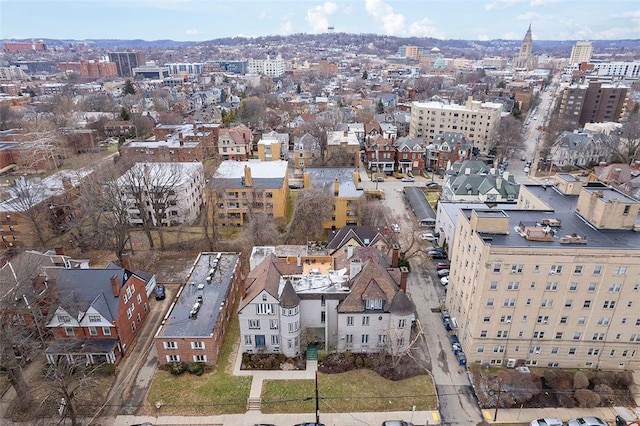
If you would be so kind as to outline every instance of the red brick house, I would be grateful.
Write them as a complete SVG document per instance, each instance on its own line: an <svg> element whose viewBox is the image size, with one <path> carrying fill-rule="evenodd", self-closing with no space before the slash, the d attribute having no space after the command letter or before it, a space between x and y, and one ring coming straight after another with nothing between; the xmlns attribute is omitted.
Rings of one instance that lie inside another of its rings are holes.
<svg viewBox="0 0 640 426"><path fill-rule="evenodd" d="M245 161L252 158L252 134L250 129L243 125L226 129L220 129L218 141L218 155L221 160L228 160Z"/></svg>
<svg viewBox="0 0 640 426"><path fill-rule="evenodd" d="M397 151L397 167L399 172L403 173L407 173L410 171L415 174L419 174L424 169L425 165L424 161L425 155L425 145L423 140L424 139L406 136L397 139L395 142L395 146Z"/></svg>
<svg viewBox="0 0 640 426"><path fill-rule="evenodd" d="M396 158L396 148L393 140L384 138L379 133L374 136L369 136L368 134L365 144L365 161L367 165L367 168L373 172L391 174L394 170Z"/></svg>
<svg viewBox="0 0 640 426"><path fill-rule="evenodd" d="M47 361L53 363L62 356L71 361L82 360L90 364L101 363L118 363L135 340L149 312L149 304L145 287L146 281L135 273L112 264L103 269L57 269L54 279L57 296L57 307L47 326L55 338L45 351Z"/></svg>

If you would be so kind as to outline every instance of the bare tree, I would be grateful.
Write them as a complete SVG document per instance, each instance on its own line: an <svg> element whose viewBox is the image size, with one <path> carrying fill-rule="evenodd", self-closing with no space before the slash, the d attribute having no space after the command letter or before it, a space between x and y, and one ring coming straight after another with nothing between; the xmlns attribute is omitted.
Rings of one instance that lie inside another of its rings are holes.
<svg viewBox="0 0 640 426"><path fill-rule="evenodd" d="M493 149L494 149L498 158L508 157L512 149L513 150L520 149L523 141L523 123L519 120L511 115L509 115L500 119L498 126L495 132Z"/></svg>
<svg viewBox="0 0 640 426"><path fill-rule="evenodd" d="M640 113L636 110L629 114L626 121L622 126L619 133L619 144L613 150L613 161L631 164L640 157Z"/></svg>
<svg viewBox="0 0 640 426"><path fill-rule="evenodd" d="M9 105L4 104L0 106L0 131L11 129L9 128L19 127L20 115L12 109Z"/></svg>
<svg viewBox="0 0 640 426"><path fill-rule="evenodd" d="M30 225L36 237L39 246L43 248L46 247L48 238L46 225L48 222L47 211L47 207L44 202L47 197L45 185L38 179L33 178L28 180L22 176L14 181L10 188L11 197L4 202L8 205Z"/></svg>
<svg viewBox="0 0 640 426"><path fill-rule="evenodd" d="M357 203L357 213L359 220L360 226L373 226L382 227L387 223L384 205L378 201L369 198L365 196L360 198Z"/></svg>
<svg viewBox="0 0 640 426"><path fill-rule="evenodd" d="M287 240L293 244L300 244L305 243L309 240L319 240L323 233L323 222L331 217L334 202L332 193L325 188L317 187L312 187L298 192L295 202L294 214L287 230Z"/></svg>

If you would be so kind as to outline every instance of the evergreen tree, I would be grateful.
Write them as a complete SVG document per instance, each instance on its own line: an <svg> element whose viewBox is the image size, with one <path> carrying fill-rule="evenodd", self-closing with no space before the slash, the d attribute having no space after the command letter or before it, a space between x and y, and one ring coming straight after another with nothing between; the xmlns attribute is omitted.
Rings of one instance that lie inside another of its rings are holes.
<svg viewBox="0 0 640 426"><path fill-rule="evenodd" d="M134 95L136 92L135 88L132 83L131 80L127 79L125 82L124 89L123 87L123 92L125 95L129 94Z"/></svg>
<svg viewBox="0 0 640 426"><path fill-rule="evenodd" d="M367 80L368 78L368 74L366 70L364 70L362 74L362 78L363 80Z"/></svg>
<svg viewBox="0 0 640 426"><path fill-rule="evenodd" d="M376 107L376 113L381 114L385 113L384 112L384 105L381 99L379 99L377 104Z"/></svg>
<svg viewBox="0 0 640 426"><path fill-rule="evenodd" d="M120 114L121 120L125 121L129 121L131 117L131 115L129 111L123 106L121 109Z"/></svg>

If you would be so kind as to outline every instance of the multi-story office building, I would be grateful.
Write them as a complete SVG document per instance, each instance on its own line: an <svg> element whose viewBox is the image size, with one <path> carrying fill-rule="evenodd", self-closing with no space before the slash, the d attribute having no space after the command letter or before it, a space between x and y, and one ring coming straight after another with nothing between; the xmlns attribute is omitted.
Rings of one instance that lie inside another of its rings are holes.
<svg viewBox="0 0 640 426"><path fill-rule="evenodd" d="M90 61L83 60L78 62L62 62L58 64L58 69L63 72L71 71L79 73L81 77L88 78L113 77L118 75L117 67L115 63L111 62L102 62L90 60Z"/></svg>
<svg viewBox="0 0 640 426"><path fill-rule="evenodd" d="M586 62L590 62L593 51L593 46L591 41L578 41L572 48L569 64L574 64Z"/></svg>
<svg viewBox="0 0 640 426"><path fill-rule="evenodd" d="M143 52L108 52L109 62L113 62L116 64L117 70L118 75L122 77L132 77L134 74L132 69L141 66L145 64L145 57Z"/></svg>
<svg viewBox="0 0 640 426"><path fill-rule="evenodd" d="M164 66L168 68L169 72L172 76L199 75L204 72L204 63L169 63L164 65Z"/></svg>
<svg viewBox="0 0 640 426"><path fill-rule="evenodd" d="M640 292L640 237L637 224L640 202L602 183L583 183L571 174L556 175L557 186L529 185L521 187L518 200L519 211L485 208L460 208L450 250L451 272L446 304L458 328L457 332L469 361L481 364L513 366L518 363L535 366L570 368L635 369L640 368L640 316L637 305Z"/></svg>
<svg viewBox="0 0 640 426"><path fill-rule="evenodd" d="M274 77L278 77L284 74L285 70L285 63L282 57L279 54L276 58L256 59L249 59L247 67L247 73L252 74L262 75Z"/></svg>
<svg viewBox="0 0 640 426"><path fill-rule="evenodd" d="M469 141L473 141L475 146L481 151L487 151L492 148L493 134L498 125L502 111L502 104L496 103L482 103L469 97L465 105L447 104L440 102L413 102L411 108L410 137L424 137L428 144L440 139L445 132L459 132Z"/></svg>
<svg viewBox="0 0 640 426"><path fill-rule="evenodd" d="M586 123L603 122L618 122L622 117L626 111L626 105L628 101L629 88L621 84L605 84L601 82L590 82L587 84L573 84L568 86L563 89L559 113L560 117L570 120L581 127Z"/></svg>

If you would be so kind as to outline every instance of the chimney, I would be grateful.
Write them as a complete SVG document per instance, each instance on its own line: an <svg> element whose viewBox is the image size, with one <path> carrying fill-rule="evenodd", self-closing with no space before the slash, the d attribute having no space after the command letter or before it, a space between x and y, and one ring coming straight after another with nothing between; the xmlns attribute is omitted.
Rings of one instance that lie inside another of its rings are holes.
<svg viewBox="0 0 640 426"><path fill-rule="evenodd" d="M496 189L501 189L502 184L502 180L503 180L501 176L498 176L496 179L495 183Z"/></svg>
<svg viewBox="0 0 640 426"><path fill-rule="evenodd" d="M245 165L244 170L244 186L247 187L252 187L252 183L251 168L247 165Z"/></svg>
<svg viewBox="0 0 640 426"><path fill-rule="evenodd" d="M121 263L123 268L127 270L132 272L133 270L130 252L123 252L121 256Z"/></svg>
<svg viewBox="0 0 640 426"><path fill-rule="evenodd" d="M118 277L118 275L112 275L110 279L112 289L114 297L118 297L120 288Z"/></svg>
<svg viewBox="0 0 640 426"><path fill-rule="evenodd" d="M407 281L409 271L408 268L404 266L400 268L400 274L401 272L400 278L399 291L406 293Z"/></svg>
<svg viewBox="0 0 640 426"><path fill-rule="evenodd" d="M55 249L55 254L60 256L64 255L64 251L63 246L59 245L57 246L55 246L54 251Z"/></svg>
<svg viewBox="0 0 640 426"><path fill-rule="evenodd" d="M398 244L394 244L392 247L392 262L391 266L394 268L396 268L398 267L398 263L399 257L400 247Z"/></svg>
<svg viewBox="0 0 640 426"><path fill-rule="evenodd" d="M303 266L302 265L301 255L299 254L298 253L297 258L296 265L299 267Z"/></svg>
<svg viewBox="0 0 640 426"><path fill-rule="evenodd" d="M350 262L350 268L349 275L350 279L353 279L362 269L362 263L360 259L351 259Z"/></svg>
<svg viewBox="0 0 640 426"><path fill-rule="evenodd" d="M353 179L355 187L358 188L360 187L360 176L358 171L357 170L353 172Z"/></svg>
<svg viewBox="0 0 640 426"><path fill-rule="evenodd" d="M347 246L347 258L350 259L353 255L354 247L350 245L351 246Z"/></svg>
<svg viewBox="0 0 640 426"><path fill-rule="evenodd" d="M340 179L336 178L334 180L334 196L338 196L339 194L339 189L340 185L339 180Z"/></svg>
<svg viewBox="0 0 640 426"><path fill-rule="evenodd" d="M348 137L348 130L344 130L343 135L345 136L343 137Z"/></svg>

